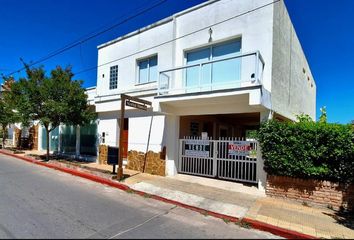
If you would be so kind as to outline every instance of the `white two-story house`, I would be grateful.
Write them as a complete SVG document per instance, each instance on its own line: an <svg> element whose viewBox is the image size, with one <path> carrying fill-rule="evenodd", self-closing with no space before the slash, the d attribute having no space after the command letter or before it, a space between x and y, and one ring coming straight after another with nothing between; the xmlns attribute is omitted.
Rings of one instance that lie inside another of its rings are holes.
<svg viewBox="0 0 354 240"><path fill-rule="evenodd" d="M120 94L125 94L147 100L152 102L152 106L147 112L127 107L124 128L127 138L128 150L159 152L166 147L166 175L173 175L178 172L179 150L179 139L190 136L206 136L213 139L229 137L247 137L248 132L259 127L261 121L273 118L295 120L297 114L304 113L315 119L316 97L316 85L309 66L283 1L263 0L210 0L138 30L98 46L98 65L96 94L93 101L98 115L98 133L102 144L118 147L119 139Z"/></svg>

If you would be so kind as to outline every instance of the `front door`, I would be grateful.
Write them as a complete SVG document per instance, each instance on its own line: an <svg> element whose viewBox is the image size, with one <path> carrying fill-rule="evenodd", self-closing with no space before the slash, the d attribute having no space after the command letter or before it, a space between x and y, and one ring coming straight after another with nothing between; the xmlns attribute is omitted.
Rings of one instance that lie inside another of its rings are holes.
<svg viewBox="0 0 354 240"><path fill-rule="evenodd" d="M123 151L123 158L127 158L128 156L128 135L129 123L129 119L127 118L124 119L123 137L122 145Z"/></svg>

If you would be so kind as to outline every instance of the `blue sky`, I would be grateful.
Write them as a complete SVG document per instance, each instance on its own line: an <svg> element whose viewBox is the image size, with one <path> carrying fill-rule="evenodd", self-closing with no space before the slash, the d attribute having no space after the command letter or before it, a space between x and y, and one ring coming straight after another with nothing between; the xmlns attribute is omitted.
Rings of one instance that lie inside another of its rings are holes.
<svg viewBox="0 0 354 240"><path fill-rule="evenodd" d="M62 0L58 1L46 0L0 0L0 73L7 74L22 67L20 57L28 62L37 60L85 35L118 22L149 6L156 4L160 0ZM309 63L317 85L317 116L321 115L319 111L321 106L327 106L328 120L332 122L347 123L354 119L354 78L352 74L354 67L354 0L285 0L288 10ZM97 65L97 45L115 38L197 4L204 0L167 0L162 5L109 31L62 54L43 62L46 69L51 69L57 65L72 65L74 73ZM76 78L84 80L84 87L96 86L96 69L75 76ZM15 79L24 74L14 74Z"/></svg>

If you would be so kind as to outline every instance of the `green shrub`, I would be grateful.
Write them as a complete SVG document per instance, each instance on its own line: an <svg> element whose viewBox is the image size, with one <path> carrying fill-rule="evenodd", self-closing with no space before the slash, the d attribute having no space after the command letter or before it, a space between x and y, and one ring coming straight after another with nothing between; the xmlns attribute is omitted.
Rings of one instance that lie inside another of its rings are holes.
<svg viewBox="0 0 354 240"><path fill-rule="evenodd" d="M266 172L272 175L287 176L303 178L310 178L346 182L354 182L354 133L353 129L350 125L332 124L321 122L302 121L297 123L289 122L279 122L275 120L271 120L262 124L257 135L261 148Z"/></svg>

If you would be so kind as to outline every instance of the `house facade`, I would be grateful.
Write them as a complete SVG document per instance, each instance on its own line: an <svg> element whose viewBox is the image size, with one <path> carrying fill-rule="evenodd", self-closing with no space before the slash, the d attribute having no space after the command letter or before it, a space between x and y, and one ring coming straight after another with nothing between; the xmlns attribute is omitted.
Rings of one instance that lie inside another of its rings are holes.
<svg viewBox="0 0 354 240"><path fill-rule="evenodd" d="M119 141L121 94L126 94L152 102L152 107L146 111L125 107L124 133L125 151L154 152L165 152L166 175L173 175L177 174L181 153L180 139L203 136L204 139L248 139L251 131L258 128L261 122L268 119L295 120L297 114L304 113L315 119L316 97L316 85L292 23L283 1L255 0L210 0L143 28L98 46L97 88L91 90L90 103L94 105L98 115L97 128L100 144L118 147Z"/></svg>

